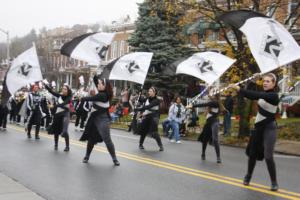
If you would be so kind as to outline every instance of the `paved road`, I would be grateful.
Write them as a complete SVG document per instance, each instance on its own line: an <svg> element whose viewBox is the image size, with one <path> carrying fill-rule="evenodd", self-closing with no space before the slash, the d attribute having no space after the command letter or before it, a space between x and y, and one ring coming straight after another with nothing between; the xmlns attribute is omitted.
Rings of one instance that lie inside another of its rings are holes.
<svg viewBox="0 0 300 200"><path fill-rule="evenodd" d="M159 152L155 141L150 138L146 138L144 151L137 149L138 137L126 132L118 130L111 130L121 166L115 167L106 151L104 144L98 145L92 155L88 164L82 164L82 159L85 153L85 144L78 141L81 133L74 131L72 124L70 130L72 137L70 153L63 152L64 143L60 143L58 152L53 150L53 137L46 134L41 134L41 141L27 140L22 127L12 126L5 133L0 131L0 171L8 176L13 178L45 199L56 200L91 200L95 199L108 200L138 200L143 199L148 200L179 200L186 199L193 200L206 199L213 200L217 199L228 200L237 199L241 200L274 199L300 199L300 169L300 157L276 155L276 160L278 171L278 177L280 188L279 192L269 192L269 178L264 162L259 162L255 170L252 184L249 188L242 185L242 179L244 175L247 160L243 149L221 146L223 164L217 164L213 147L208 147L206 162L200 160L200 153L201 145L196 142L185 141L181 144L176 144L163 140L165 151Z"/></svg>

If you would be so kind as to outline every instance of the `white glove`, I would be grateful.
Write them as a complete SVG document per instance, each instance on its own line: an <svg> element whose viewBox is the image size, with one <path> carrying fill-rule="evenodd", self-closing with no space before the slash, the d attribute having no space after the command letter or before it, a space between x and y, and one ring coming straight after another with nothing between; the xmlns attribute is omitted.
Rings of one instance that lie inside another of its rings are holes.
<svg viewBox="0 0 300 200"><path fill-rule="evenodd" d="M47 85L49 85L49 83L45 78L42 82Z"/></svg>

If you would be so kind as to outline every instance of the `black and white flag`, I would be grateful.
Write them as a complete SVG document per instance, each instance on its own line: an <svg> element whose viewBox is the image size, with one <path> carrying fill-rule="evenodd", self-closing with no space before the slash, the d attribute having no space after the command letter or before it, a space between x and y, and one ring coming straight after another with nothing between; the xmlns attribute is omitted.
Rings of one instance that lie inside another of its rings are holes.
<svg viewBox="0 0 300 200"><path fill-rule="evenodd" d="M251 51L262 73L265 73L273 70L279 67L290 63L296 60L300 59L300 47L292 36L285 27L275 20L264 15L259 13L247 10L240 10L234 11L227 12L219 17L220 20L227 24L237 28L244 33L246 37Z"/></svg>
<svg viewBox="0 0 300 200"><path fill-rule="evenodd" d="M90 65L94 65L98 66L99 65L101 60L105 59L106 54L109 47L115 34L116 33L107 33L101 32L99 33L89 33L79 36L64 44L61 49L61 54L72 58L88 62Z"/></svg>
<svg viewBox="0 0 300 200"><path fill-rule="evenodd" d="M214 83L235 61L235 60L216 52L203 52L201 53L197 53L185 60L178 65L176 70L176 74L185 74L193 76L198 78L204 81L210 85Z"/></svg>
<svg viewBox="0 0 300 200"><path fill-rule="evenodd" d="M133 52L135 53L130 53L123 56L113 61L106 66L103 71L100 77L104 78L108 78L110 80L123 80L135 82L143 85L148 72L149 67L152 59L153 53L149 52Z"/></svg>
<svg viewBox="0 0 300 200"><path fill-rule="evenodd" d="M33 47L27 50L14 59L11 66L7 72L6 77L6 85L8 89L9 93L13 95L16 91L25 86L28 84L39 81L43 79L39 62L35 46L33 46Z"/></svg>

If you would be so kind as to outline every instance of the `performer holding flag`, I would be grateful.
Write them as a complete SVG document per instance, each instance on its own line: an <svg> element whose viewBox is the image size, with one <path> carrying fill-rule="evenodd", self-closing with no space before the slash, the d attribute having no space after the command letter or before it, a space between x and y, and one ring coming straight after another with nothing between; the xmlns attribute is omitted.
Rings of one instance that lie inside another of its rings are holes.
<svg viewBox="0 0 300 200"><path fill-rule="evenodd" d="M219 53L213 52L209 52L196 53L187 59L182 62L177 66L176 73L181 73L190 75L198 78L205 81L208 85L212 85L216 80L220 78L225 71L236 61ZM203 161L206 159L205 153L208 141L212 141L216 151L217 159L217 163L221 163L220 150L218 137L219 121L218 116L220 112L221 105L218 95L212 95L214 90L211 90L209 95L210 101L206 103L202 104L190 105L186 108L201 107L208 107L208 112L206 118L206 122L204 126L203 131L198 140L202 142L202 153L201 157ZM194 101L203 94L205 90L194 98Z"/></svg>
<svg viewBox="0 0 300 200"><path fill-rule="evenodd" d="M205 153L208 142L210 142L214 145L216 153L217 159L217 163L221 163L220 151L219 138L218 140L219 121L219 117L220 109L221 105L220 100L218 95L211 95L213 91L211 88L209 97L210 101L206 103L191 105L187 106L187 108L203 107L207 107L208 109L206 117L206 121L204 126L202 132L197 140L202 142L202 151L201 158L202 160L206 160L206 155Z"/></svg>
<svg viewBox="0 0 300 200"><path fill-rule="evenodd" d="M258 111L255 122L255 130L252 134L246 152L249 158L248 163L248 168L247 173L244 179L244 185L249 185L253 172L254 168L256 164L256 160L262 160L265 158L271 181L271 191L278 191L278 186L276 174L276 169L274 159L273 157L276 140L276 125L275 116L279 102L279 97L277 89L277 78L273 73L269 73L263 76L263 92L260 92L242 89L238 85L231 84L230 87L238 91L243 96L252 100L258 100Z"/></svg>
<svg viewBox="0 0 300 200"><path fill-rule="evenodd" d="M92 110L90 116L88 120L83 134L80 139L80 141L88 141L87 145L86 154L83 160L83 163L87 163L89 161L90 155L93 149L94 145L98 142L104 141L111 156L115 166L119 166L120 162L117 159L114 145L111 139L110 130L110 116L108 110L110 106L110 102L113 97L113 93L111 85L106 78L100 80L96 74L93 79L96 86L97 86L98 92L95 96L85 97L81 98L79 101L84 102L88 101L93 102Z"/></svg>
<svg viewBox="0 0 300 200"><path fill-rule="evenodd" d="M49 134L54 134L54 143L55 141L54 149L57 150L58 148L59 135L60 135L65 138L65 143L66 145L64 151L68 152L70 150L69 145L69 138L68 129L70 118L70 109L69 105L72 99L72 92L69 86L65 84L66 85L63 85L61 93L54 92L49 86L48 86L46 81L44 81L45 87L52 95L58 98L57 102L59 102L53 108L57 110L56 111L53 117L53 121L48 131Z"/></svg>
<svg viewBox="0 0 300 200"><path fill-rule="evenodd" d="M152 87L149 88L148 93L148 98L141 100L144 104L142 107L136 108L136 111L141 111L143 116L143 119L141 123L141 128L139 131L140 138L139 143L139 147L140 149L144 149L143 143L147 134L151 134L153 138L155 138L156 141L159 147L159 151L163 151L164 150L162 142L160 136L158 132L158 128L160 112L159 107L160 102L158 98L157 97L157 92L156 88L152 86Z"/></svg>

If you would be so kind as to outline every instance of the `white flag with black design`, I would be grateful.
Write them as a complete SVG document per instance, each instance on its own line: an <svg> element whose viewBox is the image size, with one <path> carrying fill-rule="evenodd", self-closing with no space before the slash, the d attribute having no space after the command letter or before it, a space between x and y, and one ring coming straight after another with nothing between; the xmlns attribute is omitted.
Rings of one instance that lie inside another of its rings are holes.
<svg viewBox="0 0 300 200"><path fill-rule="evenodd" d="M235 60L216 52L203 52L201 53L197 53L185 60L178 65L176 70L176 74L185 74L193 76L198 78L204 81L210 85L214 83L235 61Z"/></svg>
<svg viewBox="0 0 300 200"><path fill-rule="evenodd" d="M105 59L106 53L110 45L115 34L116 33L106 33L103 32L99 33L89 33L79 36L64 44L61 49L61 54L76 59L88 62L89 64L98 66L99 65L101 60Z"/></svg>
<svg viewBox="0 0 300 200"><path fill-rule="evenodd" d="M285 27L275 20L264 15L256 12L245 10L241 10L237 11L233 11L227 12L218 18L223 21L227 24L239 29L245 34L251 51L262 73L265 73L273 70L279 67L290 63L296 60L300 59L300 47L292 36Z"/></svg>
<svg viewBox="0 0 300 200"><path fill-rule="evenodd" d="M110 80L125 80L135 82L140 84L144 84L145 79L147 75L153 54L154 53L148 52L133 52L135 53L130 53L123 56L109 63L107 67L105 67L100 77L104 78L108 78Z"/></svg>
<svg viewBox="0 0 300 200"><path fill-rule="evenodd" d="M43 79L38 58L35 46L33 46L33 47L27 50L14 59L10 68L7 73L6 79L6 83L8 90L10 94L14 94L16 91L25 86L28 84L39 81Z"/></svg>

